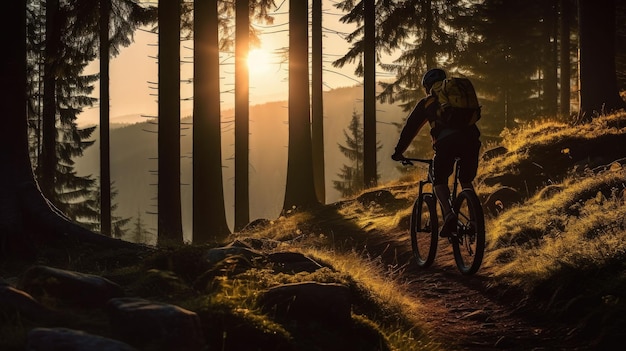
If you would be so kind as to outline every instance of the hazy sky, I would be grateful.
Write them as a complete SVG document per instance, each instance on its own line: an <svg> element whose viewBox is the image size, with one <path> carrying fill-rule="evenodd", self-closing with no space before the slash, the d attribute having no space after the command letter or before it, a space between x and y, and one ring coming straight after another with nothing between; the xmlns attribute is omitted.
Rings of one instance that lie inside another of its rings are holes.
<svg viewBox="0 0 626 351"><path fill-rule="evenodd" d="M156 91L157 73L157 34L139 31L134 35L135 42L128 47L122 49L120 55L111 61L110 83L111 87L111 122L135 122L144 120L137 115L155 116L157 112ZM250 99L252 105L269 101L287 100L287 63L280 64L281 59L276 53L277 49L288 47L288 3L278 0L279 8L272 11L275 18L274 25L254 25L262 32L260 57L256 58L250 69ZM354 26L341 24L339 20L341 13L331 5L334 1L326 0L323 5L324 15L324 27L337 31L337 33L327 32L324 38L324 77L325 89L331 89L358 84L361 80L353 75L354 66L345 67L340 70L331 66L331 62L347 51L349 46L342 37L342 33L352 32ZM233 107L232 81L234 70L232 54L222 52L222 62L226 63L222 68L221 84L222 88L222 109L229 109ZM181 58L184 62L181 67L181 80L192 79L192 41L181 42ZM192 104L192 84L181 83L181 112L183 117L191 114ZM97 124L99 119L99 104L86 110L79 117L79 125ZM98 72L98 61L90 65L90 72ZM93 96L98 97L99 91L97 85Z"/></svg>

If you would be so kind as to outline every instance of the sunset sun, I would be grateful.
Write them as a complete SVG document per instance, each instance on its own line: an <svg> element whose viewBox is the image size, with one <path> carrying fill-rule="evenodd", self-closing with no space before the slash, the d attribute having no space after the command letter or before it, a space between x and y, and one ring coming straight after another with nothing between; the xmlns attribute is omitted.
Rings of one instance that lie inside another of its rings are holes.
<svg viewBox="0 0 626 351"><path fill-rule="evenodd" d="M266 73L271 70L272 63L271 60L271 54L267 51L260 48L256 48L249 51L247 62L250 74L253 75L257 75Z"/></svg>

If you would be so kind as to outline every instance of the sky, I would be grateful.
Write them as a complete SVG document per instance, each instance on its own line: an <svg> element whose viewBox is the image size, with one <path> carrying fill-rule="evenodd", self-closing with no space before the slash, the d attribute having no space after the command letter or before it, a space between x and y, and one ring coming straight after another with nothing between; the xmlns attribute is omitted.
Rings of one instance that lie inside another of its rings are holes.
<svg viewBox="0 0 626 351"><path fill-rule="evenodd" d="M111 60L110 75L110 95L111 122L124 123L132 123L144 121L146 117L155 117L157 113L157 68L158 38L156 34L140 30L135 33L133 44L126 48L122 48L120 55ZM276 0L278 8L271 11L275 19L273 25L261 24L254 25L260 31L261 46L250 65L250 105L259 104L270 101L282 101L288 99L287 88L287 66L276 53L278 49L288 47L288 1ZM340 23L341 12L333 7L334 0L325 0L323 4L324 18L323 26L328 29L323 39L324 63L324 72L323 79L326 90L359 84L362 80L354 75L354 64L341 69L332 67L331 62L347 52L350 46L343 38L343 34L353 31L355 26ZM234 69L232 54L222 52L221 59L224 64L221 71L222 109L227 110L233 108L234 96L232 92ZM190 80L193 76L192 52L193 41L182 41L181 46L181 80ZM192 84L183 82L181 86L181 117L192 115ZM97 124L99 120L99 106L97 102L94 106L83 111L78 120L78 125L90 125ZM98 61L88 67L88 73L98 72ZM99 89L97 85L92 95L97 98L99 93Z"/></svg>

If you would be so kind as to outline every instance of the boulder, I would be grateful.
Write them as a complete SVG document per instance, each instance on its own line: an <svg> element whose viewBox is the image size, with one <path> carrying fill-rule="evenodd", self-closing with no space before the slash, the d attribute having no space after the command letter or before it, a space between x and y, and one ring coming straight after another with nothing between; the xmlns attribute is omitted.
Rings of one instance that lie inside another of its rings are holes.
<svg viewBox="0 0 626 351"><path fill-rule="evenodd" d="M59 269L45 266L34 266L26 271L20 282L21 287L26 291L36 296L45 295L51 296L76 305L88 307L103 307L109 299L124 296L124 291L119 285L105 278L100 276Z"/></svg>
<svg viewBox="0 0 626 351"><path fill-rule="evenodd" d="M60 328L37 328L30 331L27 336L26 351L92 351L96 350L101 351L136 351L136 349L122 342L104 337L88 334L82 331Z"/></svg>
<svg viewBox="0 0 626 351"><path fill-rule="evenodd" d="M37 320L47 320L55 316L55 312L47 308L34 299L32 296L25 292L17 289L7 284L0 284L0 314L5 315L11 315L15 313L22 315L30 319Z"/></svg>
<svg viewBox="0 0 626 351"><path fill-rule="evenodd" d="M199 318L196 313L177 306L136 298L117 298L109 301L107 308L113 333L120 339L136 347L143 349L168 351L173 350L183 350L190 351L203 350L204 342Z"/></svg>
<svg viewBox="0 0 626 351"><path fill-rule="evenodd" d="M323 324L339 327L345 327L351 323L351 293L347 286L335 283L322 283L309 281L275 286L261 293L258 301L263 311L280 321L295 321L301 323L317 322Z"/></svg>
<svg viewBox="0 0 626 351"><path fill-rule="evenodd" d="M310 273L322 268L322 265L301 253L295 252L277 252L268 254L267 261L273 264L273 269L278 272L293 274L304 272L308 272Z"/></svg>

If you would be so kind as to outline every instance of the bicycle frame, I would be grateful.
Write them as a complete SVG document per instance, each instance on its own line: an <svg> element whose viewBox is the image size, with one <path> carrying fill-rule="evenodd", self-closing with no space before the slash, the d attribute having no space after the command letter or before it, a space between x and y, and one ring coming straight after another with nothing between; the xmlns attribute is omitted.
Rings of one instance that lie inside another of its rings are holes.
<svg viewBox="0 0 626 351"><path fill-rule="evenodd" d="M424 193L423 190L424 186L428 184L433 184L433 160L431 159L405 158L402 162L402 164L407 165L412 165L412 162L418 162L428 164L428 173L426 179L419 181L418 196ZM460 158L456 157L454 163L454 168L453 175L454 175L452 187L448 201L453 204L456 199L458 189L459 185L459 180L460 166L459 164ZM434 195L434 188L432 192ZM441 204L439 204L440 208L441 210Z"/></svg>
<svg viewBox="0 0 626 351"><path fill-rule="evenodd" d="M478 270L482 262L485 245L484 216L481 204L473 189L463 189L457 194L459 188L460 158L455 158L454 163L452 190L447 200L458 218L456 231L447 237L452 247L456 264L462 274L468 275L473 274ZM430 192L423 191L426 184L433 184L433 161L429 159L414 159L410 158L402 160L402 164L411 166L413 161L429 164L427 178L419 181L418 196L414 203L411 218L410 234L413 253L418 265L423 268L427 268L433 263L436 253L439 239L438 222L443 212L441 202L436 199L434 189Z"/></svg>

